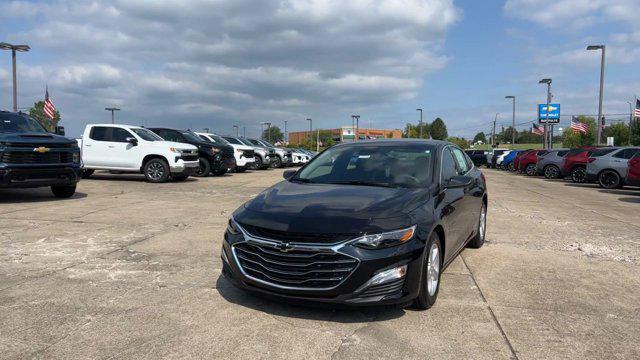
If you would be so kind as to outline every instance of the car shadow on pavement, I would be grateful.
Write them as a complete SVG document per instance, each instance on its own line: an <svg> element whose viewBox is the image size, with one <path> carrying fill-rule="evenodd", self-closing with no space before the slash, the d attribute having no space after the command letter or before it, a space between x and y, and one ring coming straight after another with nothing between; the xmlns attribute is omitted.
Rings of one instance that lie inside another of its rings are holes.
<svg viewBox="0 0 640 360"><path fill-rule="evenodd" d="M352 307L303 301L294 301L246 291L236 287L220 274L216 282L216 288L221 296L228 302L267 313L271 315L309 320L317 320L341 323L351 323L384 321L401 317L407 312L399 306L369 307Z"/></svg>
<svg viewBox="0 0 640 360"><path fill-rule="evenodd" d="M100 173L96 173L92 175L92 176L84 180L98 180L105 181L103 180L114 181L123 181L142 182L146 182L144 175L140 174L118 174ZM182 183L198 181L196 177L190 177L186 179L179 182ZM171 183L176 181L168 181Z"/></svg>
<svg viewBox="0 0 640 360"><path fill-rule="evenodd" d="M623 198L619 198L618 200L623 202L634 203L640 204L640 197L621 197Z"/></svg>
<svg viewBox="0 0 640 360"><path fill-rule="evenodd" d="M564 184L566 185L565 186L577 187L584 188L600 188L599 185L590 183L578 183L568 182Z"/></svg>
<svg viewBox="0 0 640 360"><path fill-rule="evenodd" d="M57 198L54 196L49 188L39 188L37 189L0 189L0 205L2 204L40 202L56 201L56 202L83 198L88 197L86 193L77 192L70 198L65 199L63 198Z"/></svg>

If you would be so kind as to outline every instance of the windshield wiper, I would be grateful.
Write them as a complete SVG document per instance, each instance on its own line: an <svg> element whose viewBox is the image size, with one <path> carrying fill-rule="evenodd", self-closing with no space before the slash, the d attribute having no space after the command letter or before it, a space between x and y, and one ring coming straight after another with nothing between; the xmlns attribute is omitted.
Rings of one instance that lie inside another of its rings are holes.
<svg viewBox="0 0 640 360"><path fill-rule="evenodd" d="M358 180L353 180L349 181L342 181L326 182L329 184L350 185L357 185L368 186L383 187L392 188L396 187L391 184L387 183L373 182Z"/></svg>

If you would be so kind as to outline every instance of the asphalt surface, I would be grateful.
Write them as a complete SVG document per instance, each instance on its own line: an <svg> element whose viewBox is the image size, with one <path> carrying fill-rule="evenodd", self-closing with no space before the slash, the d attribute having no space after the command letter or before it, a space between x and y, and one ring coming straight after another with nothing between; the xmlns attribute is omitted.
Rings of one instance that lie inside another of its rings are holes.
<svg viewBox="0 0 640 360"><path fill-rule="evenodd" d="M438 303L426 312L395 308L371 309L335 309L299 306L256 297L236 289L221 277L220 245L228 215L240 204L281 179L281 169L155 185L143 182L141 176L101 175L82 181L73 200L55 200L47 190L0 190L0 358L204 358L371 359L375 358L446 359L640 358L640 190L602 190L592 186L518 176L485 169L490 191L487 242L480 250L465 250L443 275Z"/></svg>

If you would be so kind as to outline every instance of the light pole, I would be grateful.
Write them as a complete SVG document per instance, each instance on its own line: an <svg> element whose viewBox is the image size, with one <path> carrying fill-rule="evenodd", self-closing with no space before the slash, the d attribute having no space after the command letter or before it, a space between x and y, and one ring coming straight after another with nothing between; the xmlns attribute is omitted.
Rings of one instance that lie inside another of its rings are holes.
<svg viewBox="0 0 640 360"><path fill-rule="evenodd" d="M361 115L351 115L352 119L352 129L354 132L354 142L357 141L358 141L358 124L360 116Z"/></svg>
<svg viewBox="0 0 640 360"><path fill-rule="evenodd" d="M546 114L545 118L546 120L544 123L544 137L543 141L544 143L543 148L547 150L548 136L548 130L549 114L549 110L551 99L551 89L552 79L548 78L543 79L538 82L541 84L546 84L547 86L547 95L546 110Z"/></svg>
<svg viewBox="0 0 640 360"><path fill-rule="evenodd" d="M630 108L630 113L629 130L628 145L631 146L631 133L634 116L634 106L637 104L630 102L626 102L629 104ZM637 98L636 101L637 103Z"/></svg>
<svg viewBox="0 0 640 360"><path fill-rule="evenodd" d="M284 121L284 134L285 140L284 138L285 144L288 144L288 139L287 126L287 122L289 121L285 120Z"/></svg>
<svg viewBox="0 0 640 360"><path fill-rule="evenodd" d="M243 126L243 138L246 138L246 126Z"/></svg>
<svg viewBox="0 0 640 360"><path fill-rule="evenodd" d="M606 45L589 45L586 50L601 50L601 66L600 77L599 100L598 112L597 127L597 139L596 144L600 145L601 140L602 124L602 119L604 88L605 61L605 57Z"/></svg>
<svg viewBox="0 0 640 360"><path fill-rule="evenodd" d="M267 127L267 139L270 144L271 142L271 134L270 129L271 123L269 122L260 122L261 126L266 125ZM261 137L264 139L263 133Z"/></svg>
<svg viewBox="0 0 640 360"><path fill-rule="evenodd" d="M16 112L18 111L17 102L17 83L16 60L16 51L22 52L26 52L30 50L30 47L27 45L15 45L4 42L0 42L0 49L7 50L11 50L12 54L12 61L13 83L13 111Z"/></svg>
<svg viewBox="0 0 640 360"><path fill-rule="evenodd" d="M516 144L515 143L515 107L516 97L511 95L507 96L505 96L505 99L512 99L512 145Z"/></svg>
<svg viewBox="0 0 640 360"><path fill-rule="evenodd" d="M500 114L498 113L497 112L494 118L493 124L492 137L492 146L495 146L495 129L498 115Z"/></svg>
<svg viewBox="0 0 640 360"><path fill-rule="evenodd" d="M114 117L114 112L116 111L120 111L121 109L113 107L109 107L111 108L105 108L106 111L110 111L111 113L111 119L112 124L115 124Z"/></svg>
<svg viewBox="0 0 640 360"><path fill-rule="evenodd" d="M233 125L233 129L234 127L236 131L236 137L240 136L239 135L239 127L237 125Z"/></svg>
<svg viewBox="0 0 640 360"><path fill-rule="evenodd" d="M312 120L311 118L307 118L306 121L309 121L310 126L309 139L309 147L311 150L311 146L313 141L313 131Z"/></svg>
<svg viewBox="0 0 640 360"><path fill-rule="evenodd" d="M420 112L419 129L419 138L422 139L422 131L423 113L423 109L421 108L419 108L415 110Z"/></svg>

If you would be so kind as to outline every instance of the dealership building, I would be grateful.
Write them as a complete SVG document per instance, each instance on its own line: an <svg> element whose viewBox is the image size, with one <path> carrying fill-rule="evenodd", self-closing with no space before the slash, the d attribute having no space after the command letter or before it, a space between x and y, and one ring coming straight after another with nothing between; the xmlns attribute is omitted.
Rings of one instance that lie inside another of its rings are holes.
<svg viewBox="0 0 640 360"><path fill-rule="evenodd" d="M362 140L371 139L389 138L396 139L402 138L402 131L398 129L377 129L361 128L357 129L352 126L342 126L341 128L329 129L319 129L324 134L330 132L332 139L337 143L354 141L357 132L358 139ZM317 134L315 129L314 131L309 131L289 132L288 135L289 145L297 145L304 141L308 141L311 137L315 138Z"/></svg>

